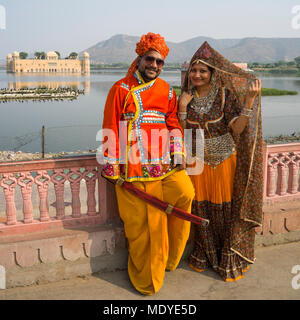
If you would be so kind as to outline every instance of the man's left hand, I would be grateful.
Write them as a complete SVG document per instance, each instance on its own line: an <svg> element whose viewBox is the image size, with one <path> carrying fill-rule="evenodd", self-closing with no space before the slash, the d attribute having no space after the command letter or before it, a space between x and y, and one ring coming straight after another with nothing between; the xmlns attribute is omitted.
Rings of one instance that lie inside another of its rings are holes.
<svg viewBox="0 0 300 320"><path fill-rule="evenodd" d="M174 164L176 164L179 169L179 170L183 170L186 169L186 161L184 155L179 154L175 154L174 157Z"/></svg>

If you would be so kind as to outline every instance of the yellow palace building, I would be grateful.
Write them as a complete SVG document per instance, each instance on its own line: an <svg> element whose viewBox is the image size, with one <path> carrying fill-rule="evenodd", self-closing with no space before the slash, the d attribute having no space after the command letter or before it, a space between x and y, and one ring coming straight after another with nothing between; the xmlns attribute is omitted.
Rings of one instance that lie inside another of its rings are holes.
<svg viewBox="0 0 300 320"><path fill-rule="evenodd" d="M59 59L58 55L53 51L51 51L46 54L45 59L20 59L19 53L15 52L7 55L7 72L12 73L68 73L85 74L85 75L90 73L90 57L88 53L84 52L81 59Z"/></svg>

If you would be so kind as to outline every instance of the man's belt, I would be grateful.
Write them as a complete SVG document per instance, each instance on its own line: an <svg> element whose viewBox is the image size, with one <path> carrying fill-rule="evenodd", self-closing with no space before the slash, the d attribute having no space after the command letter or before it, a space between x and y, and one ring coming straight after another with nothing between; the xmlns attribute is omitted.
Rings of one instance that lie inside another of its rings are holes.
<svg viewBox="0 0 300 320"><path fill-rule="evenodd" d="M189 221L193 223L202 225L203 226L208 226L209 220L202 218L192 214L188 213L181 209L173 206L172 205L157 198L134 186L133 184L126 181L122 178L116 179L116 184L125 189L132 194L148 203L153 206L167 213L167 214L171 214L181 219ZM110 182L114 182L108 178Z"/></svg>

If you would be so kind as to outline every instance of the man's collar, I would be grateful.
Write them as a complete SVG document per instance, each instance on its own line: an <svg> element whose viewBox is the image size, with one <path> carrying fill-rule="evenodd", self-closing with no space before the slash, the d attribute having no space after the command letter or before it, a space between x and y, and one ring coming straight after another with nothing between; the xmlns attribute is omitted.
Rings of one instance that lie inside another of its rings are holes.
<svg viewBox="0 0 300 320"><path fill-rule="evenodd" d="M140 85L145 84L145 82L143 78L138 70L137 69L135 73L134 74L134 75L137 80L139 84Z"/></svg>

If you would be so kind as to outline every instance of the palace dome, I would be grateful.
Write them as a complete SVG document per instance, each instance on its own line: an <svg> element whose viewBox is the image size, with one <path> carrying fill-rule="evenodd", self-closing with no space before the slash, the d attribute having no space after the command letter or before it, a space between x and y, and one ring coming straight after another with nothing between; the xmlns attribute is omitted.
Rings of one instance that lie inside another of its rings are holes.
<svg viewBox="0 0 300 320"><path fill-rule="evenodd" d="M84 52L83 55L84 58L89 58L90 56L88 52Z"/></svg>
<svg viewBox="0 0 300 320"><path fill-rule="evenodd" d="M47 52L46 56L49 57L58 57L57 53L53 51L48 51L50 52Z"/></svg>
<svg viewBox="0 0 300 320"><path fill-rule="evenodd" d="M12 56L15 57L19 57L19 53L15 51L15 53L14 51Z"/></svg>
<svg viewBox="0 0 300 320"><path fill-rule="evenodd" d="M7 56L7 59L11 59L12 57L11 53L10 55L9 53Z"/></svg>

